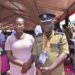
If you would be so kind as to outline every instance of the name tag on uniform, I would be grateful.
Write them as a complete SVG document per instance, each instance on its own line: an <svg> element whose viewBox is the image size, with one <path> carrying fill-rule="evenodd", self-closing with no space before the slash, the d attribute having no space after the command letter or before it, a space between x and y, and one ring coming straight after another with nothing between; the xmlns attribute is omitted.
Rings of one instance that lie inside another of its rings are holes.
<svg viewBox="0 0 75 75"><path fill-rule="evenodd" d="M41 64L45 64L46 61L48 57L48 53L47 52L43 50L40 55L39 57L39 61Z"/></svg>

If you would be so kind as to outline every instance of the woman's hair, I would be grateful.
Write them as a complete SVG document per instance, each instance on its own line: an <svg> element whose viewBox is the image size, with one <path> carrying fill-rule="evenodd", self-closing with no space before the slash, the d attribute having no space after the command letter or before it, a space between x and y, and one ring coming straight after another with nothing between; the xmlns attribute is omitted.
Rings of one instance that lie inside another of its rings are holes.
<svg viewBox="0 0 75 75"><path fill-rule="evenodd" d="M15 19L14 23L23 22L25 22L25 19L21 17L19 17Z"/></svg>

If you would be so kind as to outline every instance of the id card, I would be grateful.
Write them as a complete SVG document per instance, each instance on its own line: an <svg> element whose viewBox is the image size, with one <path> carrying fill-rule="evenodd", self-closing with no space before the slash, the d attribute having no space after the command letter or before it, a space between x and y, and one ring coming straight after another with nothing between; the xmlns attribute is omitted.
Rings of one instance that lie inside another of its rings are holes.
<svg viewBox="0 0 75 75"><path fill-rule="evenodd" d="M48 55L46 51L42 51L42 52L39 57L39 61L41 64L45 64L46 61L48 57Z"/></svg>

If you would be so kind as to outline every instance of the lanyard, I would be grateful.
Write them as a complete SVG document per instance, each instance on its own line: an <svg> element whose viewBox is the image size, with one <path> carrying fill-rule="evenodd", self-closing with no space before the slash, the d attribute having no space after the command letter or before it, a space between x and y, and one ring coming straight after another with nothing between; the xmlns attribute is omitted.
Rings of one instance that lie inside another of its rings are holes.
<svg viewBox="0 0 75 75"><path fill-rule="evenodd" d="M46 39L45 38L45 34L43 33L42 41L42 45L43 51L45 49Z"/></svg>
<svg viewBox="0 0 75 75"><path fill-rule="evenodd" d="M43 50L48 50L46 49L50 47L50 40L52 37L53 35L54 37L54 31L52 31L52 33L49 38L47 42L45 33L43 33L42 42L42 46Z"/></svg>
<svg viewBox="0 0 75 75"><path fill-rule="evenodd" d="M46 36L43 32L42 42L42 46L43 50L45 50L46 52L47 48L51 47L50 46L50 41L48 41L50 40L46 41Z"/></svg>

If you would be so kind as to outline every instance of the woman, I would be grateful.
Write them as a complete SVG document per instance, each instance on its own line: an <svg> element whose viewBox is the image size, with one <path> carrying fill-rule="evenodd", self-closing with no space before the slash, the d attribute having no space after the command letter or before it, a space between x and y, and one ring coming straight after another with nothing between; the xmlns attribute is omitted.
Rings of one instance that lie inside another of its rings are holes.
<svg viewBox="0 0 75 75"><path fill-rule="evenodd" d="M14 28L16 32L13 36L11 33L10 37L9 35L6 41L5 46L6 53L10 62L10 75L33 75L34 73L34 67L33 62L32 53L31 53L34 42L34 38L30 35L26 33L23 32L24 26L24 19L22 18L17 18L14 24Z"/></svg>

